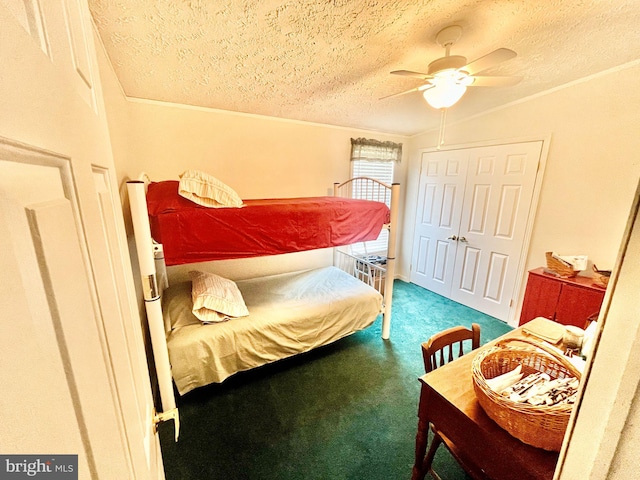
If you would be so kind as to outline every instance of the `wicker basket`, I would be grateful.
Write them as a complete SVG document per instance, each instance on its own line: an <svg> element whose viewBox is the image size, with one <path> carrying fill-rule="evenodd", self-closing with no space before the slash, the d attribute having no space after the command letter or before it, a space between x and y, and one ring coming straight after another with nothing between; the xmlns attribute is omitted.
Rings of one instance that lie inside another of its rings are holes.
<svg viewBox="0 0 640 480"><path fill-rule="evenodd" d="M559 451L561 446L573 405L568 403L550 406L542 405L537 406L514 402L490 389L485 380L493 378L512 370L522 364L522 372L525 376L532 373L543 372L549 375L552 379L570 377L580 378L580 373L564 356L541 344L526 339L515 338L503 340L495 346L477 354L472 363L472 375L475 394L480 404L489 417L513 436L527 444L550 451ZM525 342L545 351L527 349L522 347L506 346L506 342Z"/></svg>
<svg viewBox="0 0 640 480"><path fill-rule="evenodd" d="M555 272L562 277L566 278L575 277L579 271L573 270L573 267L562 261L553 257L552 252L546 252L545 255L546 256L547 268Z"/></svg>
<svg viewBox="0 0 640 480"><path fill-rule="evenodd" d="M594 265L593 264L593 269L596 274L595 280L597 284L605 288L607 288L612 271L608 270L600 270Z"/></svg>

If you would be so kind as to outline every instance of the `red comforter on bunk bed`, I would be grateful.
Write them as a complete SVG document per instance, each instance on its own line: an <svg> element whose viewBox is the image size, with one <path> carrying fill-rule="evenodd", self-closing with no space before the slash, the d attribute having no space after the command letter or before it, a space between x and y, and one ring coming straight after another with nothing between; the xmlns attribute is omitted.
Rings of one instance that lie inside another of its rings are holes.
<svg viewBox="0 0 640 480"><path fill-rule="evenodd" d="M376 239L385 223L389 222L389 209L384 203L338 197L318 197L279 199L245 200L245 206L238 208L209 208L198 205L178 195L178 181L150 183L147 194L147 202L153 239L163 245L166 265L174 265L215 260L264 256L338 246Z"/></svg>

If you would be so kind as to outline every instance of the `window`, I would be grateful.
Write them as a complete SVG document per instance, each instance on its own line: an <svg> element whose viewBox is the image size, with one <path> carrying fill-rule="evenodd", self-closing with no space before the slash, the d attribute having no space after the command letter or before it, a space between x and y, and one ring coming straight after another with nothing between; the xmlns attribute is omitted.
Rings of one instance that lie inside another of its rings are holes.
<svg viewBox="0 0 640 480"><path fill-rule="evenodd" d="M353 160L351 164L351 177L370 177L388 184L393 184L394 162L384 161Z"/></svg>
<svg viewBox="0 0 640 480"><path fill-rule="evenodd" d="M389 185L393 183L394 167L400 160L402 153L402 144L360 138L351 140L352 145L351 158L351 177L370 177ZM384 228L377 240L369 242L353 245L352 252L357 255L386 255L388 236L388 231ZM375 200L369 192L354 190L352 194L354 198Z"/></svg>

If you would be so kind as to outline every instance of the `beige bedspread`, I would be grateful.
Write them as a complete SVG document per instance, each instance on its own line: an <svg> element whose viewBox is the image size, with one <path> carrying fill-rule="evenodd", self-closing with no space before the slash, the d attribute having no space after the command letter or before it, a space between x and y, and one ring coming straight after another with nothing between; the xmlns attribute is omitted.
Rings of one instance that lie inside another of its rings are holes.
<svg viewBox="0 0 640 480"><path fill-rule="evenodd" d="M221 382L234 373L250 369L330 343L371 325L382 311L382 296L372 288L335 267L325 268L258 278L237 282L250 313L247 317L237 318L218 324L203 325L191 312L190 282L175 284L164 293L163 304L166 322L173 326L167 337L167 341L173 377L180 394L186 393L197 387L216 382Z"/></svg>

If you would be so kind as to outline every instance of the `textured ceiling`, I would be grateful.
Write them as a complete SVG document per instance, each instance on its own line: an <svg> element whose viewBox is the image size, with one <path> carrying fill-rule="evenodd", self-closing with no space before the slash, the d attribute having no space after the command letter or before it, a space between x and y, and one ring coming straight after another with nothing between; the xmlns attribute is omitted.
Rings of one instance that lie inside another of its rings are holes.
<svg viewBox="0 0 640 480"><path fill-rule="evenodd" d="M420 79L389 75L392 70L404 69L425 72L429 62L444 55L444 49L435 43L436 32L453 23L463 27L463 35L450 52L472 60L503 46L518 52L518 56L482 74L521 75L525 79L514 87L473 87L447 115L451 122L640 58L640 0L264 0L89 0L92 16L126 96L408 135L439 127L439 112L428 107L418 92L383 100L379 98L421 85Z"/></svg>

